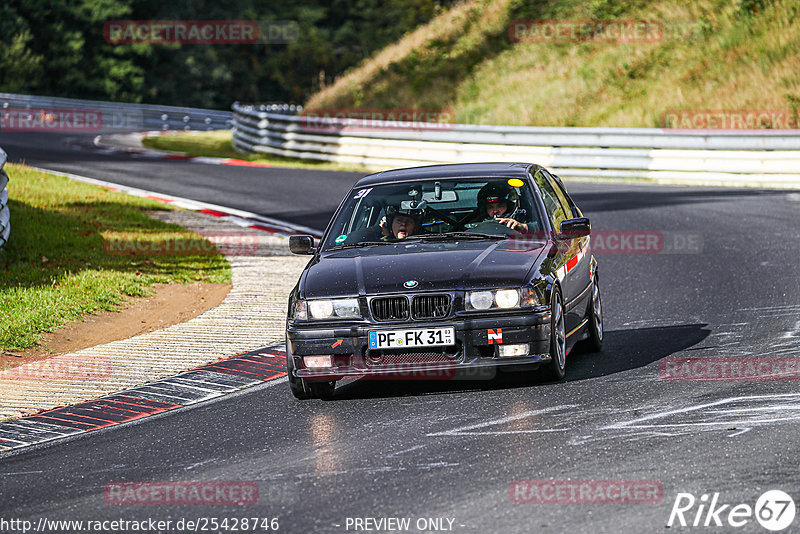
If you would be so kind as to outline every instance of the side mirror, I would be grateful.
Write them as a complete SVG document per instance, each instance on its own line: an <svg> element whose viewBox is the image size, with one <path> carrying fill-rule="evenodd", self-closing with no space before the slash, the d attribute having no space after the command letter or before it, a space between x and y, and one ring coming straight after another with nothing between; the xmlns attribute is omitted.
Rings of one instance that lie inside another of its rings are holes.
<svg viewBox="0 0 800 534"><path fill-rule="evenodd" d="M562 221L560 225L560 232L556 237L560 240L574 239L584 237L590 235L591 231L591 226L589 218L585 217L580 217Z"/></svg>
<svg viewBox="0 0 800 534"><path fill-rule="evenodd" d="M289 239L289 248L292 254L312 254L316 251L313 246L314 242L313 236L309 235L292 235Z"/></svg>

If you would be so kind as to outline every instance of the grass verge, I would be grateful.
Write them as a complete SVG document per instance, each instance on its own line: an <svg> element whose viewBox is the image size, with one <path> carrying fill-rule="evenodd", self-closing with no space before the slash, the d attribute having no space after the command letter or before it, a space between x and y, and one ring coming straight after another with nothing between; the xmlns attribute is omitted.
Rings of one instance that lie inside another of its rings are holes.
<svg viewBox="0 0 800 534"><path fill-rule="evenodd" d="M170 135L143 138L142 142L145 147L166 151L183 153L189 156L219 157L236 159L267 164L278 167L323 170L362 172L368 173L373 171L357 166L347 166L334 163L308 161L261 154L247 154L239 152L234 148L232 141L232 132L228 130L217 130L206 132L175 132Z"/></svg>
<svg viewBox="0 0 800 534"><path fill-rule="evenodd" d="M98 310L118 310L128 297L148 296L154 283L230 282L230 267L226 259L204 238L178 226L157 221L147 216L147 211L168 209L155 201L121 194L35 170L23 165L8 164L6 169L11 179L9 205L12 215L12 230L9 242L0 254L0 266L4 274L0 281L0 348L7 351L22 350L37 344L42 334ZM176 249L174 243L195 243L179 254L164 252Z"/></svg>
<svg viewBox="0 0 800 534"><path fill-rule="evenodd" d="M306 109L442 109L454 111L457 123L552 126L663 127L666 111L719 110L773 110L796 115L800 109L800 38L800 4L795 0L620 0L536 0L465 0L380 51L313 96L305 104ZM560 21L568 24L589 21L629 20L650 21L662 30L657 39L627 42L597 42L565 39L561 42L517 42L508 31L516 27L513 21Z"/></svg>

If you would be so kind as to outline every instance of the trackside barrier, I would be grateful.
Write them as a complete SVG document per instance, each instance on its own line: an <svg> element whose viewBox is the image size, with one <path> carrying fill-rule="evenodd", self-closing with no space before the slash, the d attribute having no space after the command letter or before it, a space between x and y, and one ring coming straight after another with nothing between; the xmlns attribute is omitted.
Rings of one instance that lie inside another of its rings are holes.
<svg viewBox="0 0 800 534"><path fill-rule="evenodd" d="M8 205L8 192L7 185L9 180L8 176L3 168L7 160L7 154L0 148L0 248L1 250L9 239L11 226L10 219L10 211Z"/></svg>
<svg viewBox="0 0 800 534"><path fill-rule="evenodd" d="M180 130L211 130L232 128L232 115L230 111L144 104L116 103L99 101L0 93L0 131L56 131L72 131L78 133L99 133Z"/></svg>
<svg viewBox="0 0 800 534"><path fill-rule="evenodd" d="M242 152L257 152L281 156L356 165L378 170L417 165L490 161L527 161L542 164L563 177L584 178L636 178L707 185L731 185L788 188L800 188L800 130L770 130L722 131L645 128L590 128L494 126L459 124L407 123L339 118L325 118L324 128L299 114L302 108L291 109L287 106L244 105L237 102L233 104L233 143Z"/></svg>

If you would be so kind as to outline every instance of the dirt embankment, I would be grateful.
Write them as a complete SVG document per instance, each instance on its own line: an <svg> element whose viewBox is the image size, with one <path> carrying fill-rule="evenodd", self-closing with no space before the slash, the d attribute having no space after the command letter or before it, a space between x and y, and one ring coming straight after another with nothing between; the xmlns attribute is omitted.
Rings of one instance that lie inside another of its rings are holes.
<svg viewBox="0 0 800 534"><path fill-rule="evenodd" d="M4 353L0 357L0 368L10 368L26 363L118 340L125 339L187 321L219 305L231 289L231 284L209 283L197 283L193 284L159 284L155 286L155 293L150 297L130 299L125 307L119 312L104 311L87 317L83 320L67 324L52 333L45 334L39 346L22 352Z"/></svg>

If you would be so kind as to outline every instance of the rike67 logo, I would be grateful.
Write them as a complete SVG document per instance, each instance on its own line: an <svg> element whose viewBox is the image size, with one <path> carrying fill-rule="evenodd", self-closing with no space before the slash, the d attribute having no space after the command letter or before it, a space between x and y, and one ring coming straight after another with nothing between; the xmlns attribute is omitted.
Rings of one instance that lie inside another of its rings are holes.
<svg viewBox="0 0 800 534"><path fill-rule="evenodd" d="M786 529L793 523L796 513L795 503L791 496L780 490L770 490L763 493L756 501L754 507L744 503L734 504L721 502L719 493L703 494L699 499L690 493L678 493L674 503L666 527L678 526L685 527L726 527L737 528L752 524L753 520L769 531L777 532Z"/></svg>

